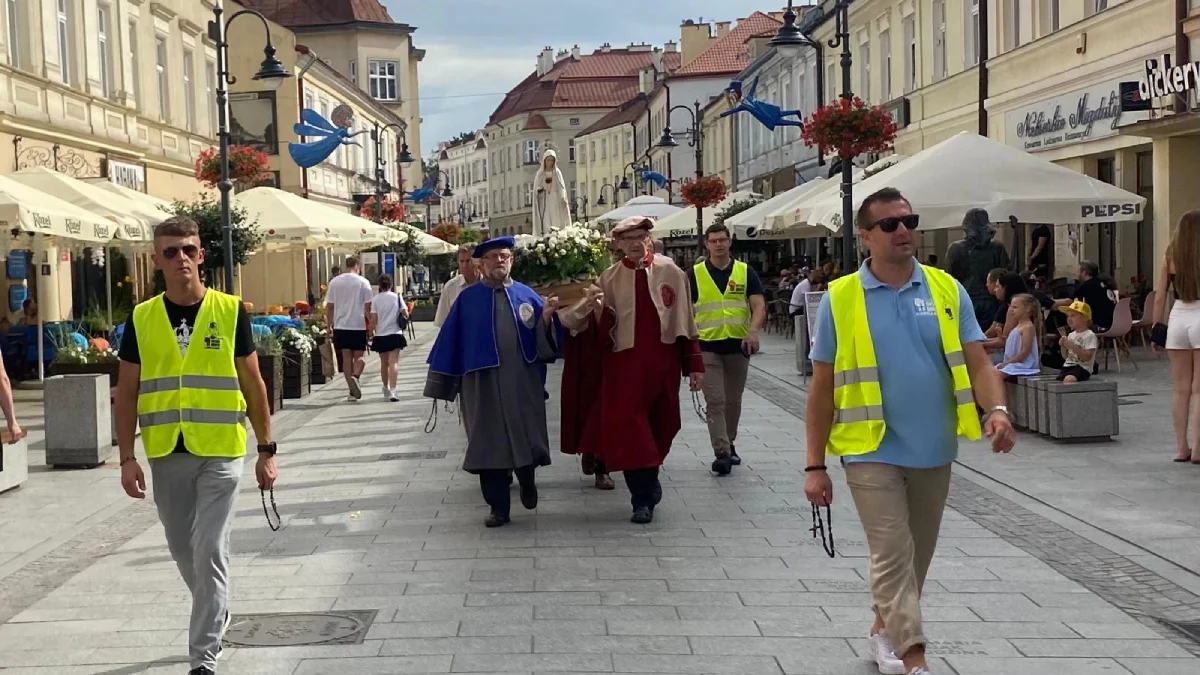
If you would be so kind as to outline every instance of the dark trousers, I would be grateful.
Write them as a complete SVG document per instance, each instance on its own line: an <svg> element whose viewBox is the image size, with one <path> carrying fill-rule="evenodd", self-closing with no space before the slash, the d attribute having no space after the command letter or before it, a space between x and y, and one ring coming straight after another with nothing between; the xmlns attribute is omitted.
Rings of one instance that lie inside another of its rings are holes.
<svg viewBox="0 0 1200 675"><path fill-rule="evenodd" d="M631 503L634 509L644 507L652 509L662 500L662 489L659 480L659 467L652 468L624 471L624 478L631 495Z"/></svg>
<svg viewBox="0 0 1200 675"><path fill-rule="evenodd" d="M521 486L533 485L535 474L535 465L530 465L511 471L503 469L482 470L478 473L482 493L485 501L497 516L507 517L510 515L510 473L514 473Z"/></svg>

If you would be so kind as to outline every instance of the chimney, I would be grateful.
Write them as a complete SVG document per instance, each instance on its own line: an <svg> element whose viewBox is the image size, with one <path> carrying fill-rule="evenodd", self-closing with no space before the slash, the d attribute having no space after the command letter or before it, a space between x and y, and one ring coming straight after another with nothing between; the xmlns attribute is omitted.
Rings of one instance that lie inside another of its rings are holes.
<svg viewBox="0 0 1200 675"><path fill-rule="evenodd" d="M609 53L611 50L611 43L606 42L601 45L599 52L604 53Z"/></svg>
<svg viewBox="0 0 1200 675"><path fill-rule="evenodd" d="M538 56L537 65L537 73L539 77L544 75L550 71L554 65L554 53L552 47L546 46Z"/></svg>
<svg viewBox="0 0 1200 675"><path fill-rule="evenodd" d="M555 64L559 63L564 59L570 56L570 52L564 49L558 52L555 57Z"/></svg>
<svg viewBox="0 0 1200 675"><path fill-rule="evenodd" d="M669 41L664 44L663 53L676 53L678 49L677 48L677 43L674 41Z"/></svg>
<svg viewBox="0 0 1200 675"><path fill-rule="evenodd" d="M646 43L641 43L637 44L631 43L629 44L628 51L632 53L641 52L648 52L652 51L652 47Z"/></svg>
<svg viewBox="0 0 1200 675"><path fill-rule="evenodd" d="M707 49L713 41L711 25L703 22L698 23L689 19L684 22L681 27L681 66L686 66Z"/></svg>
<svg viewBox="0 0 1200 675"><path fill-rule="evenodd" d="M574 60L580 60L580 48L577 44L573 46L570 52L571 56Z"/></svg>
<svg viewBox="0 0 1200 675"><path fill-rule="evenodd" d="M726 21L724 22L716 22L717 32L716 36L718 40L723 37L729 33L731 29L731 22Z"/></svg>
<svg viewBox="0 0 1200 675"><path fill-rule="evenodd" d="M660 72L664 69L663 58L663 51L657 48L654 48L651 53L651 63L655 72Z"/></svg>

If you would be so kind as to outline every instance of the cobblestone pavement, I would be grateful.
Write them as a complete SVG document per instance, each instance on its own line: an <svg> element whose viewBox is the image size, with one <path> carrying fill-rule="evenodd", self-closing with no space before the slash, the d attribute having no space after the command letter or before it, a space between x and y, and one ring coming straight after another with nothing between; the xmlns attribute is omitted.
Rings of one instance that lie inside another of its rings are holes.
<svg viewBox="0 0 1200 675"><path fill-rule="evenodd" d="M535 513L516 508L510 526L487 531L476 480L460 470L464 440L455 416L442 413L434 434L422 432L430 406L420 395L424 350L417 347L401 363L402 403L384 403L370 374L363 403L344 403L344 385L332 384L277 420L282 442L278 498L285 526L279 533L268 529L252 477L244 483L235 523L234 615L366 610L375 620L358 643L268 648L229 648L221 663L221 675L341 675L415 673L693 673L867 675L876 669L862 661L863 635L869 623L866 550L838 470L833 521L839 556L831 561L809 531L809 508L802 494L803 436L794 387L757 372L750 382L739 450L746 464L719 480L706 470L710 453L703 425L689 409L664 475L664 499L652 526L632 526L625 492L596 492L568 456L539 473L541 501ZM1200 661L1118 597L1068 578L1053 549L1082 550L1023 497L969 476L954 483L955 511L948 512L924 603L937 675L1200 675ZM26 487L0 498L0 528L38 518L29 503L58 493L55 509L93 501L111 504L60 543L42 542L0 567L0 668L2 675L183 675L188 598L147 506L116 501L116 473L99 468L87 476L104 476L63 493L55 482L80 474L35 473ZM1078 566L1120 564L1120 550L1085 549ZM1130 580L1154 586L1162 597L1179 591L1168 580L1127 567ZM1189 597L1181 595L1175 608L1186 618ZM1027 550L1031 535L1043 548Z"/></svg>

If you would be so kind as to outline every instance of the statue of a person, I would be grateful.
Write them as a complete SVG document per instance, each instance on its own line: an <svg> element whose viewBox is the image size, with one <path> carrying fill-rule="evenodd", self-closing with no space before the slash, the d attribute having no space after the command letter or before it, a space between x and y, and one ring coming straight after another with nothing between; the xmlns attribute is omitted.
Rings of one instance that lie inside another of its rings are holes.
<svg viewBox="0 0 1200 675"><path fill-rule="evenodd" d="M999 307L999 301L989 293L987 286L988 273L995 268L1010 269L1011 263L1008 252L1001 243L993 241L997 230L991 225L988 213L982 209L975 208L968 211L963 220L964 238L950 246L947 252L947 271L962 284L972 300L976 314L982 326L985 321L989 327Z"/></svg>
<svg viewBox="0 0 1200 675"><path fill-rule="evenodd" d="M561 171L557 166L557 156L554 150L547 148L543 154L541 165L534 175L534 192L532 226L534 236L542 236L557 228L563 228L572 224L566 184Z"/></svg>

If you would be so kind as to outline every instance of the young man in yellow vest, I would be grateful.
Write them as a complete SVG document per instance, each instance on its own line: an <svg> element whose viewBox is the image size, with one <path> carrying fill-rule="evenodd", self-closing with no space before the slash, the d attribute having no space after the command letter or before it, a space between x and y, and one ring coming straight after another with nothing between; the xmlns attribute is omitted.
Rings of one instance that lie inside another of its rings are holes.
<svg viewBox="0 0 1200 675"><path fill-rule="evenodd" d="M169 549L192 596L189 642L191 675L213 675L221 648L221 639L229 624L228 595L229 539L247 439L244 421L248 416L258 441L257 479L260 489L272 489L277 476L265 384L260 376L249 318L239 298L205 288L200 276L204 255L196 222L177 215L155 227L153 260L165 279L166 292L137 306L125 326L119 354L121 360L116 409L122 487L131 498L145 498L145 478L135 454L136 424L141 423L142 444L151 469L155 501Z"/></svg>
<svg viewBox="0 0 1200 675"><path fill-rule="evenodd" d="M876 620L870 632L869 654L884 675L929 675L920 607L922 587L935 549L960 435L974 441L986 433L995 452L1008 452L1013 447L1013 435L1000 379L982 345L983 337L966 290L945 272L918 264L914 256L919 218L896 189L888 188L867 196L857 214L858 235L871 254L859 270L832 283L818 310L815 342L811 351L814 373L809 389L806 422L807 458L805 493L819 507L832 503L832 484L825 465L826 453L841 458L850 492L864 529L871 558L871 586ZM976 403L985 410L982 429Z"/></svg>
<svg viewBox="0 0 1200 675"><path fill-rule="evenodd" d="M706 375L704 390L710 439L716 457L711 470L718 475L729 475L733 466L742 463L735 446L750 358L759 351L759 334L766 317L763 287L757 273L744 262L732 260L730 253L732 242L730 230L723 224L714 224L705 231L706 258L687 271Z"/></svg>

